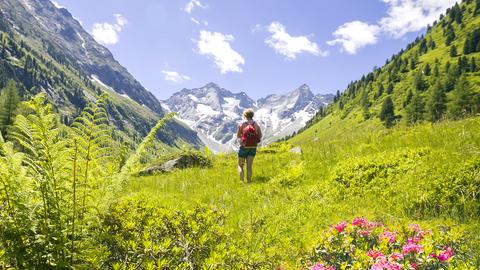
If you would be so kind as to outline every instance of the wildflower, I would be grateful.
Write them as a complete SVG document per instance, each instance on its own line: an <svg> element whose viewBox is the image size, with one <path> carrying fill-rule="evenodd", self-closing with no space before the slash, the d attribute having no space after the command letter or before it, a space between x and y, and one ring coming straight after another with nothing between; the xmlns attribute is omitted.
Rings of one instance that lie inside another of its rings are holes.
<svg viewBox="0 0 480 270"><path fill-rule="evenodd" d="M414 232L420 232L422 231L421 227L417 224L410 224L409 227L409 229L413 231Z"/></svg>
<svg viewBox="0 0 480 270"><path fill-rule="evenodd" d="M384 266L385 269L390 270L399 270L401 269L401 265L395 262L387 262Z"/></svg>
<svg viewBox="0 0 480 270"><path fill-rule="evenodd" d="M409 238L407 239L407 243L410 244L415 244L419 243L422 239L422 237L417 236L413 236L415 237Z"/></svg>
<svg viewBox="0 0 480 270"><path fill-rule="evenodd" d="M383 227L384 225L380 222L368 222L368 228L371 229L377 228L379 227Z"/></svg>
<svg viewBox="0 0 480 270"><path fill-rule="evenodd" d="M420 245L415 244L417 243L408 243L403 246L403 252L404 254L413 253L419 253L424 248Z"/></svg>
<svg viewBox="0 0 480 270"><path fill-rule="evenodd" d="M390 260L397 261L403 260L404 258L404 256L402 254L394 252L394 254L393 252L390 256Z"/></svg>
<svg viewBox="0 0 480 270"><path fill-rule="evenodd" d="M389 245L395 242L396 238L396 234L387 230L386 230L380 235L379 239L380 241L387 240Z"/></svg>
<svg viewBox="0 0 480 270"><path fill-rule="evenodd" d="M410 265L410 267L416 270L418 270L418 266L417 263L413 262L411 262Z"/></svg>
<svg viewBox="0 0 480 270"><path fill-rule="evenodd" d="M337 270L333 267L327 267L320 263L318 263L316 264L309 269L313 270Z"/></svg>
<svg viewBox="0 0 480 270"><path fill-rule="evenodd" d="M387 263L386 259L382 256L383 257L379 257L377 261L372 265L371 270L383 270Z"/></svg>
<svg viewBox="0 0 480 270"><path fill-rule="evenodd" d="M358 226L365 227L368 223L366 219L364 218L358 218L358 217L354 219L352 223L353 226Z"/></svg>
<svg viewBox="0 0 480 270"><path fill-rule="evenodd" d="M367 252L367 256L368 256L373 259L376 260L377 258L384 257L384 256L381 251L375 250L370 250Z"/></svg>
<svg viewBox="0 0 480 270"><path fill-rule="evenodd" d="M348 224L344 221L343 221L339 223L334 226L334 227L337 231L339 233L343 232L347 225Z"/></svg>
<svg viewBox="0 0 480 270"><path fill-rule="evenodd" d="M453 255L453 250L449 247L447 247L442 250L439 255L437 255L434 253L430 256L437 259L442 262L444 262L448 261L452 258L454 254Z"/></svg>
<svg viewBox="0 0 480 270"><path fill-rule="evenodd" d="M362 230L358 233L360 233L360 235L365 237L370 235L370 231L368 230Z"/></svg>

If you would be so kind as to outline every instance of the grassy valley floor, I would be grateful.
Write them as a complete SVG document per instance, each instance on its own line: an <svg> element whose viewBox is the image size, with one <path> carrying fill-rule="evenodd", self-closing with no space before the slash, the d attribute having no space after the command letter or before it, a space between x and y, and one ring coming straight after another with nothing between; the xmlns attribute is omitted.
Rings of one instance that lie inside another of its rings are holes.
<svg viewBox="0 0 480 270"><path fill-rule="evenodd" d="M202 169L190 169L155 176L134 178L124 191L123 197L144 198L160 206L175 209L190 209L201 204L224 211L226 215L225 226L231 233L232 240L241 239L248 251L245 255L257 259L273 260L287 268L300 267L300 259L312 249L320 234L332 224L359 216L392 224L401 225L412 223L427 224L431 227L446 225L459 232L471 236L466 238L465 247L478 247L480 243L478 236L480 231L478 194L480 143L480 117L454 122L443 122L439 124L423 124L412 128L398 127L388 130L380 128L380 124L373 121L358 123L351 119L340 120L331 115L286 143L275 144L258 152L255 162L253 183L247 185L239 182L236 170L236 157L232 155L221 155L213 157L214 164L212 168ZM289 151L294 146L301 146L303 153L299 155ZM477 254L469 253L470 260L478 260L478 248L472 248ZM463 178L468 178L468 183L464 183Z"/></svg>

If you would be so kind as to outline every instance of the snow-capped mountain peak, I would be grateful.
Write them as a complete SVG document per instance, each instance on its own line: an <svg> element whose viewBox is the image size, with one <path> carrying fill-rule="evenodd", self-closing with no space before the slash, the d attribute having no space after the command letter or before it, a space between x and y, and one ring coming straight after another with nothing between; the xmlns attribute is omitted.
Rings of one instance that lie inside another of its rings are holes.
<svg viewBox="0 0 480 270"><path fill-rule="evenodd" d="M193 89L183 89L175 94L163 103L164 107L178 113L178 117L196 131L204 143L216 152L227 152L232 150L235 142L236 130L242 119L243 109L252 108L256 111L254 119L261 125L264 135L264 144L297 131L304 126L307 121L312 118L319 108L327 104L332 99L331 95L321 95L315 96L308 85L304 84L290 93L282 95L270 95L255 102L245 92L234 93L221 87L215 83L211 82L202 87Z"/></svg>

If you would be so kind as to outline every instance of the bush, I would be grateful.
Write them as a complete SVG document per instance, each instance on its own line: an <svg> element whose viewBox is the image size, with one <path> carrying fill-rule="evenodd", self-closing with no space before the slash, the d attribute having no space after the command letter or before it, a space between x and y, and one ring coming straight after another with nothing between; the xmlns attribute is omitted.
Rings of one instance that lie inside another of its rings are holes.
<svg viewBox="0 0 480 270"><path fill-rule="evenodd" d="M395 182L395 177L402 175L414 167L417 160L431 152L428 148L421 148L417 149L408 149L399 151L392 153L385 153L357 158L356 157L347 159L341 162L333 169L332 180L342 184L346 187L347 193L361 195L370 190L378 189L382 189L390 185Z"/></svg>
<svg viewBox="0 0 480 270"><path fill-rule="evenodd" d="M453 171L440 172L440 176L430 183L429 190L411 206L410 212L414 213L418 212L422 214L432 214L435 216L447 215L456 216L463 218L477 218L480 214L480 159L478 158L466 163L459 168ZM432 175L436 175L436 172L431 172Z"/></svg>
<svg viewBox="0 0 480 270"><path fill-rule="evenodd" d="M295 163L291 163L284 169L274 178L272 179L272 183L277 183L284 187L294 187L301 183L302 181L305 177L305 173L304 164L301 162L297 164Z"/></svg>
<svg viewBox="0 0 480 270"><path fill-rule="evenodd" d="M221 248L226 236L222 229L224 217L220 211L199 207L188 211L175 211L156 206L152 203L142 199L129 199L113 205L109 212L101 217L102 222L97 229L99 233L98 243L103 246L109 251L102 264L108 268L119 269L141 268L146 269L156 267L160 268L195 269L201 269L207 266L207 260L213 255L215 250Z"/></svg>

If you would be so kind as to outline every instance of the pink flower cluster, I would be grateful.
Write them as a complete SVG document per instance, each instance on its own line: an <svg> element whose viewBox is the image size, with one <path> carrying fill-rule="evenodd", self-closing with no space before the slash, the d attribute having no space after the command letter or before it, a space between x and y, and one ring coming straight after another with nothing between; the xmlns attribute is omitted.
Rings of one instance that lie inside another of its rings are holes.
<svg viewBox="0 0 480 270"><path fill-rule="evenodd" d="M433 235L432 231L422 229L419 225L415 224L409 225L408 230L396 231L379 222L371 222L362 217L357 217L350 223L343 221L334 225L330 231L331 234L317 250L332 250L332 253L324 254L315 256L317 263L308 268L312 270L332 270L343 265L347 262L355 261L372 270L401 270L402 268L415 269L424 269L424 267L440 262L444 264L450 263L454 255L452 248L448 247L433 252L428 256L428 260L423 260L423 255L424 249L423 244L436 238L424 240L427 235ZM358 251L364 252L369 259L367 260L362 256L357 257ZM352 255L352 244L355 251ZM344 254L349 254L347 260Z"/></svg>
<svg viewBox="0 0 480 270"><path fill-rule="evenodd" d="M403 253L405 254L412 253L416 254L422 251L423 249L423 247L422 246L415 243L408 243L403 246Z"/></svg>
<svg viewBox="0 0 480 270"><path fill-rule="evenodd" d="M327 267L320 263L318 263L316 264L309 269L313 270L337 270L333 267Z"/></svg>
<svg viewBox="0 0 480 270"><path fill-rule="evenodd" d="M386 230L380 235L379 239L380 238L379 240L382 241L386 240L389 243L387 244L391 244L395 242L396 240L396 233L394 232L388 231L390 230Z"/></svg>
<svg viewBox="0 0 480 270"><path fill-rule="evenodd" d="M347 226L347 224L344 220L343 222L341 222L335 225L334 227L337 231L339 233L343 232Z"/></svg>
<svg viewBox="0 0 480 270"><path fill-rule="evenodd" d="M449 247L442 249L438 255L434 253L431 254L430 257L435 258L442 262L446 262L450 260L453 256L454 255L453 250Z"/></svg>

